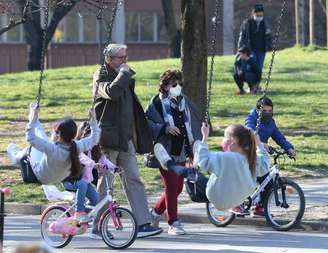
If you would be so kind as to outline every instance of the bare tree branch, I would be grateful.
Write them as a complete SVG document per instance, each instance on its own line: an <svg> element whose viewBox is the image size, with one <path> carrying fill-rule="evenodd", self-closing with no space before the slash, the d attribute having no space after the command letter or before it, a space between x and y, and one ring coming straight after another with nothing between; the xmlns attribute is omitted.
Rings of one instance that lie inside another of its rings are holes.
<svg viewBox="0 0 328 253"><path fill-rule="evenodd" d="M6 27L0 29L0 35L1 35L6 32L19 25L25 22L27 14L28 7L30 3L30 0L27 0L23 9L22 18L18 20L13 20L11 17L9 23Z"/></svg>

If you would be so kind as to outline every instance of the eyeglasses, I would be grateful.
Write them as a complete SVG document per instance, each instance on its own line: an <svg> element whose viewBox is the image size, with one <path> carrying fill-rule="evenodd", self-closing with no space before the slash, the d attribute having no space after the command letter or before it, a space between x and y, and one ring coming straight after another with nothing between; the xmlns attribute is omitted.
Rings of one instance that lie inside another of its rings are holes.
<svg viewBox="0 0 328 253"><path fill-rule="evenodd" d="M169 84L173 86L171 87L176 87L178 85L182 86L182 82L180 81L174 81L176 82L172 82Z"/></svg>
<svg viewBox="0 0 328 253"><path fill-rule="evenodd" d="M123 60L125 60L129 57L126 55L122 55L124 56L114 56L111 58L117 58Z"/></svg>

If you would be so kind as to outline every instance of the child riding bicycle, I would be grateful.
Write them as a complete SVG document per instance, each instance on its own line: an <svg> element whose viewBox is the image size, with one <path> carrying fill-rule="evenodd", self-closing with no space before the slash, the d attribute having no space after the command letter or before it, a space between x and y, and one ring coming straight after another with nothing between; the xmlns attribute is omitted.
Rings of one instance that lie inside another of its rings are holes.
<svg viewBox="0 0 328 253"><path fill-rule="evenodd" d="M95 206L99 200L99 194L91 183L93 180L93 176L92 171L95 169L102 171L105 170L109 170L113 171L118 167L107 159L101 152L99 145L97 145L90 150L85 153L79 154L79 159L82 166L78 177L69 177L64 180L63 183L66 190L77 191L76 196L76 211L74 215L75 219L82 223L85 223L91 221L91 219L87 214L85 208L85 196L89 199L91 206ZM90 135L91 131L90 126L88 122L83 122L78 130L76 139L79 140L86 137Z"/></svg>
<svg viewBox="0 0 328 253"><path fill-rule="evenodd" d="M245 126L255 131L260 113L261 111L261 118L257 133L262 143L267 144L269 139L272 138L282 149L286 151L288 155L292 157L296 156L296 153L292 144L286 140L285 136L281 132L277 126L275 121L273 118L273 102L269 97L265 96L259 99L256 104L256 108L252 109L248 115L245 120ZM258 205L253 209L253 215L264 216L264 211L262 201L260 201ZM269 184L261 194L261 199L263 200L271 184ZM266 173L264 176L257 178L257 181L261 184L267 175Z"/></svg>

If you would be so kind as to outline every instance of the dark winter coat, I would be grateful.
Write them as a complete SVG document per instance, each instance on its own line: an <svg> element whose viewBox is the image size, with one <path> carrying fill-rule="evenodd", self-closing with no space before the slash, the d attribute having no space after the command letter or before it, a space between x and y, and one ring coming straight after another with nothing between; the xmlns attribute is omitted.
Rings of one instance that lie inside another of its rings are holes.
<svg viewBox="0 0 328 253"><path fill-rule="evenodd" d="M248 49L253 50L251 40L251 23L254 22L253 18L249 18L245 20L244 20L241 26L240 31L238 43L238 48L240 48L244 46L250 48ZM265 18L264 18L260 25L264 25L264 30L262 31L266 34L264 34L264 42L263 40L265 51L270 51L272 48L272 38L271 33L270 26Z"/></svg>
<svg viewBox="0 0 328 253"><path fill-rule="evenodd" d="M172 142L171 135L165 132L168 125L164 120L162 104L158 94L152 98L145 111L148 120L149 126L151 130L154 143L159 142L164 146L166 150L170 151L172 148ZM201 132L201 128L202 120L197 108L195 106L186 96L185 98L186 102L186 106L188 106L190 111L190 115L191 119L190 118L192 134L195 141L197 140L201 140L202 137ZM181 156L180 158L182 161L183 159ZM192 143L189 144L192 146Z"/></svg>
<svg viewBox="0 0 328 253"><path fill-rule="evenodd" d="M259 80L260 80L261 74L261 72L256 61L253 57L249 57L248 61L247 59L246 61L241 59L239 55L237 55L236 58L234 66L235 66L235 74L239 75L247 73L251 73L255 74L258 79Z"/></svg>
<svg viewBox="0 0 328 253"><path fill-rule="evenodd" d="M104 135L102 134L100 141L101 148L109 148L118 151L128 151L128 141L133 140L137 152L142 154L152 151L152 142L151 133L142 107L134 91L135 85L135 80L131 77L136 73L133 71L122 71L118 72L108 66L103 65L94 75L94 90L96 90L97 82L98 80L98 90L95 99L95 107L97 120L100 120L100 127L103 133L105 127L106 129L108 140L104 141Z"/></svg>

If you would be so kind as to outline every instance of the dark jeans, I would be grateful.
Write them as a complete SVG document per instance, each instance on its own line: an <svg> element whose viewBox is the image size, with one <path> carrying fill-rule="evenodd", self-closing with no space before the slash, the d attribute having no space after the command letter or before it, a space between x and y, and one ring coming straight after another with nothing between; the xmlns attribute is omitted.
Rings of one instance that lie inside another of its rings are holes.
<svg viewBox="0 0 328 253"><path fill-rule="evenodd" d="M263 206L264 199L268 193L270 189L273 185L273 181L271 179L262 192L260 193L260 197L261 199L259 203L259 204L262 208ZM257 177L257 181L260 185L262 183L269 174L268 172L266 175L265 173L265 175L261 177Z"/></svg>
<svg viewBox="0 0 328 253"><path fill-rule="evenodd" d="M173 160L169 160L166 165L166 167L167 167L169 171L173 172L178 175L180 176L187 177L188 173L188 171L189 169L174 161Z"/></svg>
<svg viewBox="0 0 328 253"><path fill-rule="evenodd" d="M234 79L237 85L240 90L243 90L244 82L248 82L247 83L250 89L259 82L259 81L256 74L250 72L246 72L239 75L237 74L234 75Z"/></svg>
<svg viewBox="0 0 328 253"><path fill-rule="evenodd" d="M65 181L63 182L64 188L70 191L76 191L76 202L77 206L76 207L76 211L85 211L85 197L89 200L91 205L93 206L97 205L97 204L99 200L99 195L95 188L91 184L81 179L71 183L73 182Z"/></svg>
<svg viewBox="0 0 328 253"><path fill-rule="evenodd" d="M254 49L256 50L252 50L252 52L251 52L254 58L255 58L258 65L259 70L260 68L261 74L262 76L262 73L265 57L266 52L264 51L258 50Z"/></svg>

